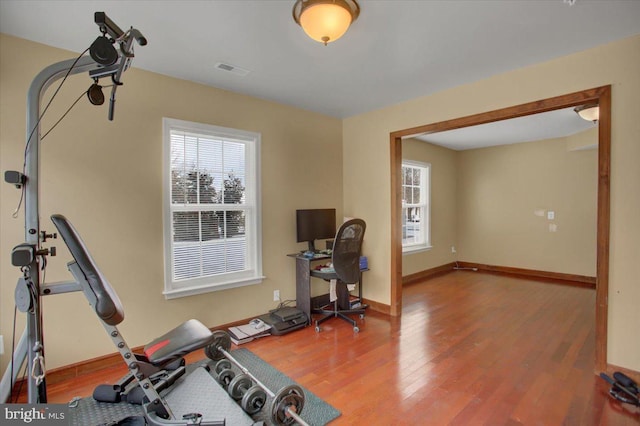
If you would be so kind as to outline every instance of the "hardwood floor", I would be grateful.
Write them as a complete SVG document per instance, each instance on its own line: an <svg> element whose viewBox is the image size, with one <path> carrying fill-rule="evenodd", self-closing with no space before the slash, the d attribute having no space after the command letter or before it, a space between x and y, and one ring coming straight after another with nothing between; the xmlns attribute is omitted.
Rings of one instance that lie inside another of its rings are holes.
<svg viewBox="0 0 640 426"><path fill-rule="evenodd" d="M608 385L594 374L595 290L507 276L465 271L457 271L404 287L402 318L391 318L369 310L356 335L348 323L335 319L323 324L323 331L317 334L312 327L283 336L273 336L248 343L244 346L341 411L342 415L330 424L338 425L640 425L640 409L618 403L608 396ZM90 395L95 384L116 381L123 373L125 368L119 367L92 373L83 378L48 386L49 402L68 402L72 397ZM205 357L200 351L188 357L190 361Z"/></svg>

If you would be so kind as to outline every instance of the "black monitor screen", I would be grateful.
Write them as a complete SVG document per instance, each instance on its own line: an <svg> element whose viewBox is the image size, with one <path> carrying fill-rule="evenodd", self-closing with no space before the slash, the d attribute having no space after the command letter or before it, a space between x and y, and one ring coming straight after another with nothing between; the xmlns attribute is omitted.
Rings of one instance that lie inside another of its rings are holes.
<svg viewBox="0 0 640 426"><path fill-rule="evenodd" d="M314 240L330 239L335 237L336 229L336 209L306 209L306 210L296 210L297 238L297 242L309 242L309 250L315 251L314 244Z"/></svg>

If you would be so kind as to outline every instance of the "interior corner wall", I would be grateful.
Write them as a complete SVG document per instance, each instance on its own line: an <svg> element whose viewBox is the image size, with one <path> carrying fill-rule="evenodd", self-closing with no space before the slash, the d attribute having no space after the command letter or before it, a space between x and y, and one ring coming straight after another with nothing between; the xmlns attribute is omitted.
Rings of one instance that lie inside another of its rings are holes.
<svg viewBox="0 0 640 426"><path fill-rule="evenodd" d="M632 338L640 328L640 318L637 314L640 296L636 267L640 254L640 192L637 188L640 177L640 145L637 137L640 133L640 78L640 35L541 63L532 65L369 112L343 120L344 201L351 214L366 217L368 225L366 247L370 248L369 263L371 267L364 290L366 298L389 305L391 298L391 248L390 133L401 130L471 115L606 85L612 85L610 265L608 302L607 361L614 365L640 371L640 340Z"/></svg>
<svg viewBox="0 0 640 426"><path fill-rule="evenodd" d="M431 248L420 252L402 254L402 275L404 276L419 272L453 262L457 259L457 254L451 253L451 247L457 245L457 169L457 151L430 144L420 140L411 138L402 140L402 149L403 159L413 160L431 164L430 197L430 220Z"/></svg>
<svg viewBox="0 0 640 426"><path fill-rule="evenodd" d="M460 151L458 173L458 260L476 263L596 277L596 261L598 160L596 149L572 151L567 150L570 137ZM554 211L554 220L547 217L548 211Z"/></svg>
<svg viewBox="0 0 640 426"><path fill-rule="evenodd" d="M41 228L50 231L54 229L48 217L55 212L65 214L77 228L105 276L117 292L125 308L125 319L120 328L131 347L142 345L189 318L196 318L211 327L259 315L275 307L272 290L279 289L283 300L295 299L295 264L286 254L304 249L295 239L295 210L302 208L336 208L340 218L343 213L342 120L137 69L133 67L123 75L124 86L118 89L114 122L107 121L107 105L92 107L84 97L54 131L42 141L41 156ZM169 300L163 297L162 148L162 117L169 117L261 133L262 245L264 280L262 284ZM43 69L53 63L75 57L75 53L0 34L0 170L22 169L25 140L26 93L33 78ZM76 293L43 298L47 364L48 369L111 353L116 351L83 296ZM9 359L12 328L15 286L21 272L9 262L12 247L24 241L23 210L17 220L11 217L21 195L13 186L3 183L0 188L0 333L4 336L5 352L0 361L3 372ZM69 78L43 120L43 134L93 82L83 74ZM62 241L57 240L58 256L49 259L46 282L71 280L66 264L70 257ZM24 325L24 314L19 313L17 332L21 332ZM56 81L44 96L45 103L58 85ZM320 174L322 179L304 178ZM135 52L144 56L143 47Z"/></svg>

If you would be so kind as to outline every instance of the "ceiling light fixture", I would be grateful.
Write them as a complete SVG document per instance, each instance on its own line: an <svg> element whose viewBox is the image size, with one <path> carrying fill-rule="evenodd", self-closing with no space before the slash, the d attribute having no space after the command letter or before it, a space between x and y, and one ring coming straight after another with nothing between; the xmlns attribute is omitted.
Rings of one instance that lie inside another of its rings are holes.
<svg viewBox="0 0 640 426"><path fill-rule="evenodd" d="M587 121L597 122L599 119L599 104L587 104L583 105L577 106L574 110L581 118Z"/></svg>
<svg viewBox="0 0 640 426"><path fill-rule="evenodd" d="M300 25L309 37L325 45L338 39L347 31L349 27L358 17L360 12L360 8L356 0L297 0L293 8L293 17L296 23Z"/></svg>

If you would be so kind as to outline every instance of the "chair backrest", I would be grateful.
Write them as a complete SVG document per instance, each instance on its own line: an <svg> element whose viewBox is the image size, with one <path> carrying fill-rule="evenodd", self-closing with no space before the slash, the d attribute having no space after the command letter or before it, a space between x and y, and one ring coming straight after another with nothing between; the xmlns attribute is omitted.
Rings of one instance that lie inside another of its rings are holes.
<svg viewBox="0 0 640 426"><path fill-rule="evenodd" d="M90 299L87 290L95 296L95 303L91 302L97 315L106 323L110 325L118 325L124 318L124 310L120 301L114 290L106 279L104 278L76 230L70 222L62 215L56 214L51 216L51 219L58 230L80 270L86 279L86 283L80 282L84 292L88 299ZM88 283L89 289L85 288Z"/></svg>
<svg viewBox="0 0 640 426"><path fill-rule="evenodd" d="M358 282L360 278L360 260L362 245L366 227L366 223L361 219L351 219L342 224L336 234L334 241L332 255L332 263L337 276L343 282L350 284Z"/></svg>

